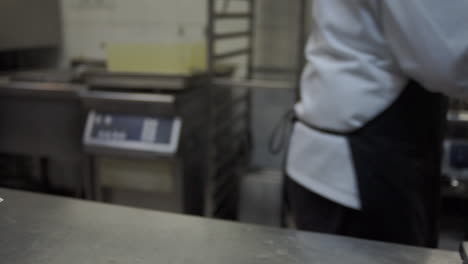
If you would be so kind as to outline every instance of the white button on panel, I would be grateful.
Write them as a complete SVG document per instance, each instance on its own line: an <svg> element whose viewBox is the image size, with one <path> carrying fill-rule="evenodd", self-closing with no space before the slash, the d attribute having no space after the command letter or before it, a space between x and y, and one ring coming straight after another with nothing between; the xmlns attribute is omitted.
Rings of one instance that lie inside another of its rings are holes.
<svg viewBox="0 0 468 264"><path fill-rule="evenodd" d="M126 138L127 136L125 132L115 131L112 134L112 136L113 140L122 141L126 140Z"/></svg>
<svg viewBox="0 0 468 264"><path fill-rule="evenodd" d="M95 124L100 125L102 122L102 116L100 115L96 115L94 120L95 122Z"/></svg>
<svg viewBox="0 0 468 264"><path fill-rule="evenodd" d="M112 124L113 118L112 120L112 116L108 115L107 114L104 118L104 124L108 126Z"/></svg>
<svg viewBox="0 0 468 264"><path fill-rule="evenodd" d="M120 135L121 134L117 131L113 131L112 134L112 139L115 140L121 140Z"/></svg>
<svg viewBox="0 0 468 264"><path fill-rule="evenodd" d="M98 138L104 140L108 140L112 138L112 133L108 131L102 130L98 132Z"/></svg>
<svg viewBox="0 0 468 264"><path fill-rule="evenodd" d="M112 139L112 132L108 131L104 131L103 135L104 133L104 139L108 140L111 139Z"/></svg>
<svg viewBox="0 0 468 264"><path fill-rule="evenodd" d="M121 138L122 140L126 140L127 138L127 134L125 132L121 132Z"/></svg>
<svg viewBox="0 0 468 264"><path fill-rule="evenodd" d="M100 139L104 139L105 135L104 137L104 131L98 131L97 137Z"/></svg>
<svg viewBox="0 0 468 264"><path fill-rule="evenodd" d="M156 136L158 125L158 121L155 119L145 119L143 125L141 137L142 142L143 141L149 142L153 142L156 140Z"/></svg>

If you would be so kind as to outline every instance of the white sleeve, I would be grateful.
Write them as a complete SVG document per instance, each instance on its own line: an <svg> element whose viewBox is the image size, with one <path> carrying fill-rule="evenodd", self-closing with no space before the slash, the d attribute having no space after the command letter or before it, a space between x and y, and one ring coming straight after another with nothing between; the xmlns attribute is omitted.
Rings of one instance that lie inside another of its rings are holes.
<svg viewBox="0 0 468 264"><path fill-rule="evenodd" d="M299 119L311 126L335 132L350 132L361 127L388 107L398 97L408 79L401 73L387 45L380 23L380 9L379 0L314 0L313 12L315 23L306 50L307 65L303 73L301 84L301 101L296 106L296 113Z"/></svg>
<svg viewBox="0 0 468 264"><path fill-rule="evenodd" d="M382 21L386 38L390 45L392 52L397 59L400 66L406 75L414 79L430 90L443 93L450 96L468 99L468 0L452 0L448 2L437 0L393 0L391 1L382 1Z"/></svg>

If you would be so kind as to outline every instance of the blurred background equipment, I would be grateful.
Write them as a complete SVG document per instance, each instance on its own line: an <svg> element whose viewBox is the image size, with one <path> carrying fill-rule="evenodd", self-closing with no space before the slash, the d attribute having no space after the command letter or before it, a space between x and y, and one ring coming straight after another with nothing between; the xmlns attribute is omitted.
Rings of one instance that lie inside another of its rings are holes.
<svg viewBox="0 0 468 264"><path fill-rule="evenodd" d="M88 89L82 93L83 103L88 113L83 139L85 150L92 158L92 184L94 192L92 196L96 199L121 204L182 213L204 215L204 193L206 183L209 123L208 115L209 107L209 80L207 75L169 75L101 72L84 74Z"/></svg>
<svg viewBox="0 0 468 264"><path fill-rule="evenodd" d="M10 170L8 164L21 168L14 173L3 177L11 179L2 183L7 186L52 192L53 188L52 183L58 181L63 183L60 192L64 192L64 186L68 186L68 194L83 198L82 172L84 173L85 162L80 141L83 118L81 104L78 91L83 87L74 83L73 76L67 72L46 72L19 72L11 75L8 82L0 83L0 135L0 153L11 155L5 157L3 174ZM13 177L17 173L22 177Z"/></svg>
<svg viewBox="0 0 468 264"><path fill-rule="evenodd" d="M252 94L250 89L229 84L223 86L217 85L212 81L216 77L220 77L216 73L218 68L223 68L226 63L235 63L240 66L239 73L234 75L241 75L244 80L250 80L253 74L254 46L255 0L248 0L238 3L228 0L207 0L207 40L207 69L211 79L212 87L210 91L210 131L209 138L210 142L209 157L210 163L208 176L209 184L207 189L208 201L208 214L218 218L233 219L238 219L241 182L243 177L250 166L252 141L251 129L252 123L251 119L252 113Z"/></svg>
<svg viewBox="0 0 468 264"><path fill-rule="evenodd" d="M468 222L468 104L460 100L451 100L447 120L448 118L446 137L444 143L444 155L442 165L443 174L442 189L446 219L446 228L451 230L455 226L461 227L451 232L455 233L460 233L456 230L464 229L464 238L468 240L468 225L465 224Z"/></svg>
<svg viewBox="0 0 468 264"><path fill-rule="evenodd" d="M61 170L66 167L77 166L74 148L79 146L79 141L62 145L62 139L74 133L78 135L77 131L68 131L57 124L61 121L76 118L75 104L67 92L72 89L66 85L37 85L17 79L11 85L6 77L8 72L29 69L37 67L47 67L56 63L62 38L61 31L61 10L59 0L32 1L24 0L6 0L0 2L0 112L0 150L2 154L0 161L0 185L39 191L50 191L49 173L53 170ZM66 110L62 115L58 114L56 122L52 121L51 113L58 109ZM49 107L44 107L49 98L53 104ZM56 143L49 140L58 136ZM74 182L72 177L67 181ZM65 174L71 174L69 169Z"/></svg>

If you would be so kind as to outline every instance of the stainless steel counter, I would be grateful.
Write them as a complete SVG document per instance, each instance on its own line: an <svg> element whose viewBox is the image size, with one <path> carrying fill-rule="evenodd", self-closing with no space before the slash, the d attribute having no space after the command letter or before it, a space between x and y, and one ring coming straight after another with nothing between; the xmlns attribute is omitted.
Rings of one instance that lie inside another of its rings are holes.
<svg viewBox="0 0 468 264"><path fill-rule="evenodd" d="M0 196L6 200L0 204L0 263L70 264L87 263L97 264L140 263L188 263L193 264L286 263L359 264L376 263L383 264L428 263L462 263L458 253L417 248L309 233L274 229L142 210L46 196L0 189Z"/></svg>

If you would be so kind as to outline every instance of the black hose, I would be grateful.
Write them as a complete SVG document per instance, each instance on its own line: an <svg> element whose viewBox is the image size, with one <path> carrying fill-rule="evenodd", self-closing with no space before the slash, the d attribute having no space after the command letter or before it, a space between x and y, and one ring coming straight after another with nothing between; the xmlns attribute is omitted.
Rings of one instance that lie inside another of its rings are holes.
<svg viewBox="0 0 468 264"><path fill-rule="evenodd" d="M290 133L292 127L293 121L295 114L294 110L288 110L276 125L272 133L269 138L269 145L268 143L269 152L274 155L278 155L284 148L289 139Z"/></svg>

